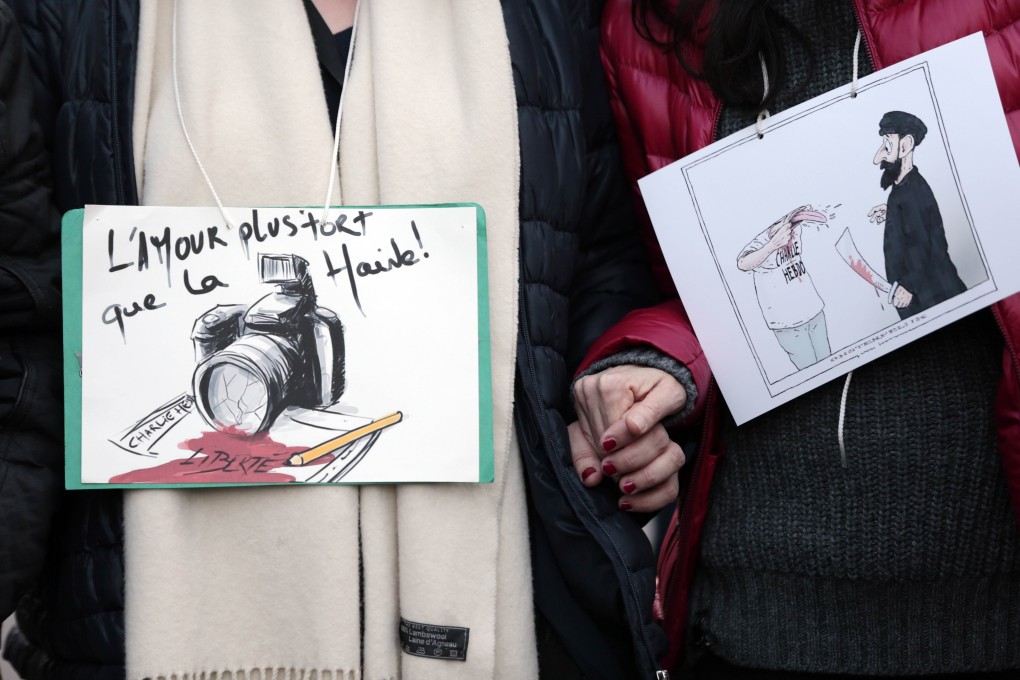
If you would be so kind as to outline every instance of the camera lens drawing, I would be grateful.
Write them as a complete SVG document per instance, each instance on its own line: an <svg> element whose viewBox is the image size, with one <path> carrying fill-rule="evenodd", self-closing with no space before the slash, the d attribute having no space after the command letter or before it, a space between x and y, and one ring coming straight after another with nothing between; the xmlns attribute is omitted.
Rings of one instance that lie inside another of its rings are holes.
<svg viewBox="0 0 1020 680"><path fill-rule="evenodd" d="M287 407L324 408L337 402L345 390L344 327L335 312L316 305L316 296L306 260L295 255L259 254L258 263L261 283L276 284L276 289L251 305L219 305L202 314L196 321L191 335L198 364L192 380L197 410L211 426L226 433L251 436L268 430Z"/></svg>
<svg viewBox="0 0 1020 680"><path fill-rule="evenodd" d="M269 391L265 383L260 377L242 366L223 362L210 370L205 382L211 416L205 419L222 430L225 425L247 434L260 431L267 420Z"/></svg>

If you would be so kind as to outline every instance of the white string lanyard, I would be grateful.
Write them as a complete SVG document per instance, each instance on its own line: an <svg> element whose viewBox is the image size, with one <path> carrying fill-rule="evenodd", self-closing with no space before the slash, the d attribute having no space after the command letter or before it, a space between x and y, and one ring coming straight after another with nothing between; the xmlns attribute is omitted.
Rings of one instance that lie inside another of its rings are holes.
<svg viewBox="0 0 1020 680"><path fill-rule="evenodd" d="M850 97L856 99L858 87L859 63L859 51L862 37L859 29L856 35L853 53L853 66L851 90ZM770 87L768 72L766 63L763 53L759 52L759 58L762 72L763 86L762 104L768 98ZM770 117L770 112L764 106L759 113L756 120L756 131L759 139L764 138L764 131L763 124L764 120Z"/></svg>
<svg viewBox="0 0 1020 680"><path fill-rule="evenodd" d="M223 204L199 156L188 131L183 112L179 86L177 48L177 0L173 0L172 9L172 74L175 102L180 125L192 155L219 209L228 229L232 229L234 224L227 214ZM332 153L327 180L327 187L322 219L323 224L328 221L330 204L332 200L334 180L338 171L338 157L340 133L344 101L347 90L347 84L352 64L360 14L361 0L356 1L350 44L348 51L340 98L337 112Z"/></svg>
<svg viewBox="0 0 1020 680"><path fill-rule="evenodd" d="M846 406L850 384L853 373L851 370L847 375L843 388L840 404L837 433L838 440L841 457L841 464L844 469L848 467L844 436Z"/></svg>
<svg viewBox="0 0 1020 680"><path fill-rule="evenodd" d="M840 402L837 431L837 436L843 469L848 467L844 435L846 407L853 370L847 374L843 388ZM853 67L850 97L856 98L858 91L859 63L859 53L861 41L861 32L857 30L853 52ZM763 92L762 103L766 100L769 94L770 87L767 67L763 53L759 51L759 58L762 70L763 86ZM759 140L764 137L763 121L771 115L764 106L757 116L756 125L756 130Z"/></svg>
<svg viewBox="0 0 1020 680"><path fill-rule="evenodd" d="M762 104L768 97L770 87L767 66L762 52L758 53L762 72L763 84L763 89ZM764 136L762 124L764 120L770 116L769 111L764 106L757 116L756 125L757 137L761 140Z"/></svg>
<svg viewBox="0 0 1020 680"><path fill-rule="evenodd" d="M838 441L841 457L841 465L845 470L848 466L844 435L845 423L846 406L851 379L854 371L850 371L847 375L843 388L839 411L837 434ZM858 29L855 41L853 53L853 72L850 97L856 98L857 92L859 69L859 50L861 42L861 33Z"/></svg>
<svg viewBox="0 0 1020 680"><path fill-rule="evenodd" d="M859 50L861 42L861 33L859 29L856 35L853 53L853 72L850 98L856 98L857 94L857 90L859 69Z"/></svg>
<svg viewBox="0 0 1020 680"><path fill-rule="evenodd" d="M350 46L349 46L341 92L336 119L333 147L327 182L327 189L323 212L322 223L328 222L330 205L331 205L335 178L338 172L340 132L344 101L348 90L347 85L353 61L354 47L358 29L361 0L357 0L355 7Z"/></svg>

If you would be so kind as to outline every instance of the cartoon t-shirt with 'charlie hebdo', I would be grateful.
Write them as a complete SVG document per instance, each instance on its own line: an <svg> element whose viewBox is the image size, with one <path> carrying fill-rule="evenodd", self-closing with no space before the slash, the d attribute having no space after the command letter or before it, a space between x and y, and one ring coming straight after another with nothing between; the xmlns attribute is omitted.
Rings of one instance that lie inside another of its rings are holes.
<svg viewBox="0 0 1020 680"><path fill-rule="evenodd" d="M790 241L770 255L752 271L759 304L766 323L770 329L787 329L806 323L822 311L823 303L812 282L802 258L801 231L800 224L794 223ZM770 227L762 232L740 252L738 260L748 254L762 249L770 240Z"/></svg>

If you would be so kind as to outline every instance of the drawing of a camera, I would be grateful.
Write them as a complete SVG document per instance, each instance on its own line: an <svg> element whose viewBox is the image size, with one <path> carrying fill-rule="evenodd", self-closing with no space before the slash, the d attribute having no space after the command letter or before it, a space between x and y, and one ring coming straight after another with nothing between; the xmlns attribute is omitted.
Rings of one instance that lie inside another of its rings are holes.
<svg viewBox="0 0 1020 680"><path fill-rule="evenodd" d="M193 376L193 387L197 409L209 424L221 431L242 435L253 435L267 430L287 407L319 408L329 406L339 399L345 388L345 348L342 322L332 310L317 306L313 283L308 271L308 262L298 256L259 254L258 263L261 283L276 284L276 290L251 305L218 305L200 316L195 322L192 335L198 365Z"/></svg>

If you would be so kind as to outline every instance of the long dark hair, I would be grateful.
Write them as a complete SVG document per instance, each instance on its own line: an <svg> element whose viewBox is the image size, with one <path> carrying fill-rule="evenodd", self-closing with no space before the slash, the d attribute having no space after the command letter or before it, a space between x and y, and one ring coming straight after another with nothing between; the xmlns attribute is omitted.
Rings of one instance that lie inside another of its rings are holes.
<svg viewBox="0 0 1020 680"><path fill-rule="evenodd" d="M796 40L808 45L803 35L766 0L634 0L632 4L632 18L639 35L666 51L673 53L686 71L695 77L704 79L725 104L754 111L769 107L787 79L782 46L784 40ZM683 44L690 41L704 44L704 58L701 64L693 64L682 48ZM763 84L760 58L764 58L769 77L769 91L763 102Z"/></svg>

